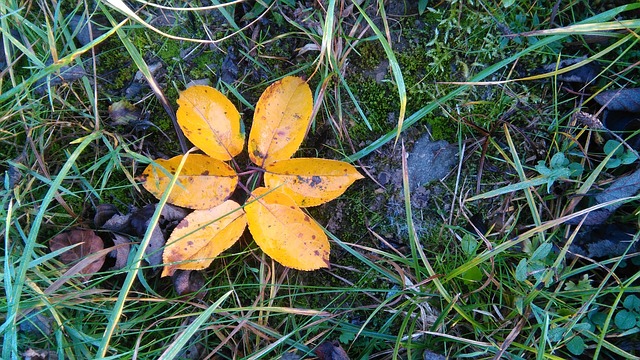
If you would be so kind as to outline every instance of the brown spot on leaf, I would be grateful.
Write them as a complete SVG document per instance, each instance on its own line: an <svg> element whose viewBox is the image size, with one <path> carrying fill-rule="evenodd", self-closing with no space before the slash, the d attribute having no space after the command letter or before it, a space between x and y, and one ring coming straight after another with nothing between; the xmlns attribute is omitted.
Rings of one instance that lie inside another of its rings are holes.
<svg viewBox="0 0 640 360"><path fill-rule="evenodd" d="M188 227L189 225L189 221L187 219L183 219L176 227L176 229L185 228L183 227Z"/></svg>
<svg viewBox="0 0 640 360"><path fill-rule="evenodd" d="M316 186L322 182L322 178L319 176L312 176L311 181L309 184L311 187L315 187Z"/></svg>
<svg viewBox="0 0 640 360"><path fill-rule="evenodd" d="M263 159L266 158L266 154L263 154L260 150L256 148L253 152L253 155L257 158Z"/></svg>

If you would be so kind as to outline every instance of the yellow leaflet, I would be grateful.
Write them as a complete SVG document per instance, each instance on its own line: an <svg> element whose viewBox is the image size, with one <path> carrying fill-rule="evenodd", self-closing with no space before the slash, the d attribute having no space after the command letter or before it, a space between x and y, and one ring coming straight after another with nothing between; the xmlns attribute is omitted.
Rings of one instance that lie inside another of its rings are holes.
<svg viewBox="0 0 640 360"><path fill-rule="evenodd" d="M179 107L177 113L177 120L186 137L197 147L210 156L220 160L227 161L241 152L244 144L244 135L241 124L240 114L230 100L217 90L208 86L192 86L181 92L178 101Z"/></svg>
<svg viewBox="0 0 640 360"><path fill-rule="evenodd" d="M191 154L187 159L177 182L169 195L168 202L172 204L193 209L208 209L220 204L229 197L235 189L238 182L238 177L235 172L230 166L223 162L205 155ZM155 164L149 164L142 174L143 186L157 198L161 198L184 155L180 155L168 160L157 159Z"/></svg>
<svg viewBox="0 0 640 360"><path fill-rule="evenodd" d="M364 177L352 165L341 161L315 158L298 158L277 161L266 166L266 172L264 176L265 185L270 188L275 188L282 185L285 192L301 207L316 206L330 201L343 194L354 181Z"/></svg>
<svg viewBox="0 0 640 360"><path fill-rule="evenodd" d="M161 276L171 276L177 270L201 270L207 268L216 257L235 243L243 233L246 226L246 216L239 204L230 199L213 208L206 210L197 210L186 217L178 224L168 240L163 255L164 268Z"/></svg>
<svg viewBox="0 0 640 360"><path fill-rule="evenodd" d="M285 266L301 270L313 270L329 267L330 246L326 235L317 223L297 206L293 200L280 190L273 190L262 187L254 190L245 207L249 229L256 243L265 253L278 262Z"/></svg>
<svg viewBox="0 0 640 360"><path fill-rule="evenodd" d="M286 77L268 87L261 96L256 106L252 127L249 137L248 150L251 161L257 165L263 167L271 162L290 158L299 148L310 124L313 105L312 93L307 83L299 77Z"/></svg>

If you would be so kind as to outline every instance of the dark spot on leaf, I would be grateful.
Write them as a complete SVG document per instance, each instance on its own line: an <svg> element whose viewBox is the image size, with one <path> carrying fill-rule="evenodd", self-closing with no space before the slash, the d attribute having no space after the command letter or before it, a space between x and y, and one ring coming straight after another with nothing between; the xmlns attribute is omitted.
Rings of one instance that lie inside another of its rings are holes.
<svg viewBox="0 0 640 360"><path fill-rule="evenodd" d="M200 174L203 176L205 176L209 175L209 171L207 170L206 170Z"/></svg>
<svg viewBox="0 0 640 360"><path fill-rule="evenodd" d="M315 187L316 186L322 182L322 180L320 176L312 176L310 184L311 187Z"/></svg>
<svg viewBox="0 0 640 360"><path fill-rule="evenodd" d="M187 244L189 247L193 246L193 241L188 241Z"/></svg>
<svg viewBox="0 0 640 360"><path fill-rule="evenodd" d="M253 155L258 158L263 159L267 156L258 150L260 149L258 149L257 148L253 151Z"/></svg>
<svg viewBox="0 0 640 360"><path fill-rule="evenodd" d="M314 253L315 256L320 256L320 254L318 250L315 250Z"/></svg>
<svg viewBox="0 0 640 360"><path fill-rule="evenodd" d="M316 239L316 235L312 235L312 239L315 240Z"/></svg>
<svg viewBox="0 0 640 360"><path fill-rule="evenodd" d="M183 219L176 227L176 229L185 228L183 227L188 227L189 225L189 221L185 219Z"/></svg>
<svg viewBox="0 0 640 360"><path fill-rule="evenodd" d="M305 215L304 220L304 221L309 222L310 222L310 218L309 217Z"/></svg>

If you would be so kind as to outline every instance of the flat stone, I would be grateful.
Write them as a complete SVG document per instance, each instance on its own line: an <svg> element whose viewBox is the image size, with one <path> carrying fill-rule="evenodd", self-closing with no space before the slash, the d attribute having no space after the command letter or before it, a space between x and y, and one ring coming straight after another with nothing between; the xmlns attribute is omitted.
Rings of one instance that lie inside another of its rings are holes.
<svg viewBox="0 0 640 360"><path fill-rule="evenodd" d="M458 147L443 140L436 141L432 141L427 133L426 135L416 141L412 151L408 155L407 163L409 176L410 191L413 191L420 187L444 178L458 162Z"/></svg>

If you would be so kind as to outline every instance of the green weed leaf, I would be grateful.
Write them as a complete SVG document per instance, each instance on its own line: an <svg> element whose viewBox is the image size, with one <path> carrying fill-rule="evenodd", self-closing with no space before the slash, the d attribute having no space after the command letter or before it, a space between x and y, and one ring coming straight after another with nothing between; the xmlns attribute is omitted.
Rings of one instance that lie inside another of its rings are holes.
<svg viewBox="0 0 640 360"><path fill-rule="evenodd" d="M628 295L625 299L623 303L623 305L627 310L636 312L640 312L640 298L634 295Z"/></svg>
<svg viewBox="0 0 640 360"><path fill-rule="evenodd" d="M574 324L576 325L572 328L577 332L588 331L590 331L592 327L592 325L587 322L580 322L582 323Z"/></svg>
<svg viewBox="0 0 640 360"><path fill-rule="evenodd" d="M354 340L357 333L349 330L346 330L346 329L341 331L341 336L340 334L339 339L340 343L345 344L347 344Z"/></svg>
<svg viewBox="0 0 640 360"><path fill-rule="evenodd" d="M631 164L637 160L638 159L635 153L634 153L630 151L626 151L621 155L620 159L622 163L626 165Z"/></svg>
<svg viewBox="0 0 640 360"><path fill-rule="evenodd" d="M615 140L608 140L605 144L603 148L606 155L611 157L606 163L605 167L609 169L615 168L621 165L626 165L631 164L638 159L635 153L627 149L626 151L622 146L620 142Z"/></svg>
<svg viewBox="0 0 640 360"><path fill-rule="evenodd" d="M603 150L607 155L614 154L614 156L618 156L622 154L624 151L620 145L622 144L618 141L614 140L608 140L605 144L603 148Z"/></svg>
<svg viewBox="0 0 640 360"><path fill-rule="evenodd" d="M577 356L582 354L584 351L586 347L584 341L581 337L577 336L572 339L566 344L568 351Z"/></svg>
<svg viewBox="0 0 640 360"><path fill-rule="evenodd" d="M600 327L603 326L607 318L607 314L603 312L597 312L593 314L589 319L593 324Z"/></svg>
<svg viewBox="0 0 640 360"><path fill-rule="evenodd" d="M610 160L606 163L605 167L609 169L615 168L619 167L622 163L620 159L616 157L613 157L609 159Z"/></svg>
<svg viewBox="0 0 640 360"><path fill-rule="evenodd" d="M475 266L473 267L472 267L461 275L464 280L471 282L476 282L481 280L483 276L483 274L481 270L476 266Z"/></svg>
<svg viewBox="0 0 640 360"><path fill-rule="evenodd" d="M515 272L516 280L517 280L522 282L526 280L527 276L527 259L522 258L524 259L521 259L516 268L516 274Z"/></svg>
<svg viewBox="0 0 640 360"><path fill-rule="evenodd" d="M475 255L477 249L479 244L477 240L472 236L468 234L467 234L462 238L461 243L461 247L463 251L466 255L472 256Z"/></svg>
<svg viewBox="0 0 640 360"><path fill-rule="evenodd" d="M553 343L556 343L562 340L566 331L564 327L557 327L549 330L547 333L548 340Z"/></svg>
<svg viewBox="0 0 640 360"><path fill-rule="evenodd" d="M636 314L627 310L620 310L615 316L614 320L615 324L619 329L623 330L627 330L635 327L637 322L636 318Z"/></svg>
<svg viewBox="0 0 640 360"><path fill-rule="evenodd" d="M535 167L536 171L542 175L543 176L548 177L551 173L552 171L546 165L544 161L540 160L536 166Z"/></svg>
<svg viewBox="0 0 640 360"><path fill-rule="evenodd" d="M569 163L569 161L563 153L559 152L554 155L550 161L550 165L552 169L556 169L566 167Z"/></svg>
<svg viewBox="0 0 640 360"><path fill-rule="evenodd" d="M570 170L570 176L573 177L579 177L583 172L584 170L583 165L577 162L573 162L568 165L568 169Z"/></svg>
<svg viewBox="0 0 640 360"><path fill-rule="evenodd" d="M540 244L540 246L535 250L530 259L530 261L539 261L544 259L548 256L554 246L551 243L547 242L544 243Z"/></svg>

